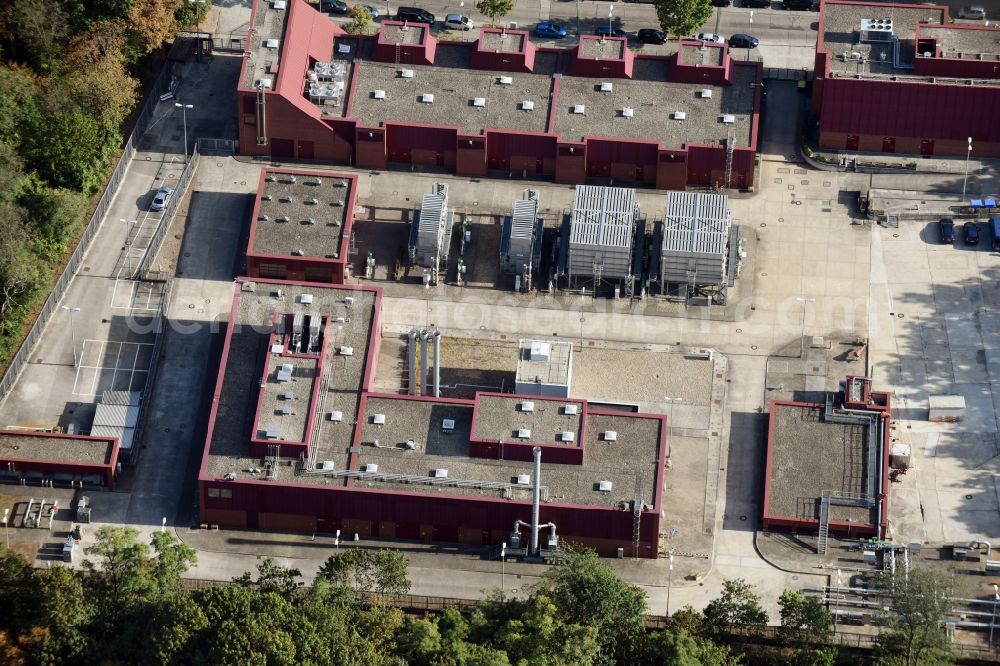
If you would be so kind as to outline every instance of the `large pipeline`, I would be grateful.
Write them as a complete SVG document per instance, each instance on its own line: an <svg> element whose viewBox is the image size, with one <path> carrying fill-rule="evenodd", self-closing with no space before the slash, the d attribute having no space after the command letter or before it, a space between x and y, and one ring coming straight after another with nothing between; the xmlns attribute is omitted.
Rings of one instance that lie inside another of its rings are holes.
<svg viewBox="0 0 1000 666"><path fill-rule="evenodd" d="M436 329L433 333L434 354L433 367L433 377L432 388L434 397L440 397L440 366L441 344L441 332Z"/></svg>
<svg viewBox="0 0 1000 666"><path fill-rule="evenodd" d="M421 385L421 394L425 396L430 396L430 387L428 383L428 331L424 329L420 331L421 351L420 381Z"/></svg>
<svg viewBox="0 0 1000 666"><path fill-rule="evenodd" d="M416 329L411 329L408 334L408 348L409 370L409 376L408 395L416 395L417 381L417 333Z"/></svg>
<svg viewBox="0 0 1000 666"><path fill-rule="evenodd" d="M533 484L531 530L531 538L530 555L534 556L538 554L539 548L540 497L541 479L541 448L537 446L533 448L534 464L533 475L534 473Z"/></svg>

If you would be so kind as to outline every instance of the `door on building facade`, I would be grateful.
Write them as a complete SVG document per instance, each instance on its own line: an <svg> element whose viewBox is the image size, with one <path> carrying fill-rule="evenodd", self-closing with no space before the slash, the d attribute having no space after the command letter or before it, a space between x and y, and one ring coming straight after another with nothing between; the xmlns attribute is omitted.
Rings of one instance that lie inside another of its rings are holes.
<svg viewBox="0 0 1000 666"><path fill-rule="evenodd" d="M895 152L895 137L883 137L882 152L890 153Z"/></svg>
<svg viewBox="0 0 1000 666"><path fill-rule="evenodd" d="M290 139L283 139L271 138L271 156L277 158L281 157L290 158L294 157L293 153L294 147L294 141Z"/></svg>
<svg viewBox="0 0 1000 666"><path fill-rule="evenodd" d="M298 141L298 159L314 159L314 141Z"/></svg>
<svg viewBox="0 0 1000 666"><path fill-rule="evenodd" d="M858 150L860 141L859 135L848 135L845 148L848 150L854 151Z"/></svg>
<svg viewBox="0 0 1000 666"><path fill-rule="evenodd" d="M934 140L922 140L920 148L920 154L924 156L929 156L934 154Z"/></svg>

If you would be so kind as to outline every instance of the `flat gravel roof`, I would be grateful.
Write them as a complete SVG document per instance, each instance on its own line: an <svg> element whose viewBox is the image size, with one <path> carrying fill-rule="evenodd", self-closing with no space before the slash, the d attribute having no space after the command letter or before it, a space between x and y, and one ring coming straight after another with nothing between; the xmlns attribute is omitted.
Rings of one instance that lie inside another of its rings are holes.
<svg viewBox="0 0 1000 666"><path fill-rule="evenodd" d="M517 33L480 32L480 45L483 50L515 53L519 53L523 51L525 35Z"/></svg>
<svg viewBox="0 0 1000 666"><path fill-rule="evenodd" d="M691 44L684 44L680 51L680 62L685 65L705 65L722 66L724 58L724 48Z"/></svg>
<svg viewBox="0 0 1000 666"><path fill-rule="evenodd" d="M921 37L930 37L937 40L942 49L942 58L958 58L972 61L987 60L991 61L1000 59L1000 29L972 29L961 26L920 26Z"/></svg>
<svg viewBox="0 0 1000 666"><path fill-rule="evenodd" d="M392 24L383 26L381 33L383 41L395 44L418 45L423 43L425 27L420 24L407 23L405 26Z"/></svg>
<svg viewBox="0 0 1000 666"><path fill-rule="evenodd" d="M253 435L259 439L266 439L269 432L278 434L273 441L301 442L305 441L307 431L310 402L315 382L319 380L318 359L305 357L290 357L271 355L268 376L261 390L264 394L258 419L257 431ZM277 376L285 364L291 365L293 370L291 380L278 382ZM289 409L291 413L285 414L282 409Z"/></svg>
<svg viewBox="0 0 1000 666"><path fill-rule="evenodd" d="M274 171L275 181L265 181L257 218L251 253L293 256L293 252L302 251L302 257L333 258L339 251L349 214L348 210L353 180L333 174L306 175Z"/></svg>
<svg viewBox="0 0 1000 666"><path fill-rule="evenodd" d="M582 407L577 402L542 400L530 397L479 396L475 435L475 439L489 441L525 442L573 447L579 446L582 420ZM578 405L577 415L564 414L564 407L569 404ZM529 429L531 434L529 438L518 438L518 429ZM528 412L521 410L524 402L533 403L533 411ZM563 441L562 436L564 432L572 432L572 441Z"/></svg>
<svg viewBox="0 0 1000 666"><path fill-rule="evenodd" d="M842 4L827 1L823 14L823 50L831 54L828 61L832 71L849 73L906 74L905 70L895 70L893 66L893 44L886 42L869 43L860 41L861 20L892 18L893 31L900 43L900 61L913 64L915 48L914 41L917 24L924 21L934 24L942 24L944 16L943 10L928 6L915 8L890 7L884 4L874 3L868 5ZM841 58L842 54L861 53L866 62Z"/></svg>
<svg viewBox="0 0 1000 666"><path fill-rule="evenodd" d="M0 430L0 460L28 460L62 462L97 465L110 464L113 450L113 441L76 438L26 435L17 431Z"/></svg>
<svg viewBox="0 0 1000 666"><path fill-rule="evenodd" d="M829 423L822 420L823 408L775 404L770 418L774 421L774 432L770 450L771 474L769 493L769 514L775 516L790 516L808 519L818 519L821 499L824 491L839 493L864 494L866 490L866 474L867 426L858 424ZM852 521L862 523L875 523L874 509L859 507L831 506L830 518L835 521Z"/></svg>
<svg viewBox="0 0 1000 666"><path fill-rule="evenodd" d="M585 58L621 60L624 56L625 50L625 40L613 38L606 39L586 39L582 40L582 48L581 53Z"/></svg>

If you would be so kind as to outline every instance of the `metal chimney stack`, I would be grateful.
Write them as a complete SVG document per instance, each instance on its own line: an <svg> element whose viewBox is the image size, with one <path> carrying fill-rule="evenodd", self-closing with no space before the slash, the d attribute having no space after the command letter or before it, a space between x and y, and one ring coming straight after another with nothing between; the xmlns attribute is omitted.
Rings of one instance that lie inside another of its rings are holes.
<svg viewBox="0 0 1000 666"><path fill-rule="evenodd" d="M433 397L440 397L440 365L441 343L441 335L440 331L436 330L433 333L434 352L433 369Z"/></svg>
<svg viewBox="0 0 1000 666"><path fill-rule="evenodd" d="M539 553L540 492L541 484L540 480L541 464L541 448L536 446L533 450L534 459L533 480L532 510L531 525L531 534L530 555L535 556Z"/></svg>
<svg viewBox="0 0 1000 666"><path fill-rule="evenodd" d="M421 349L421 364L420 368L421 388L421 394L425 396L431 395L430 387L428 381L429 372L428 363L428 331L424 329L420 331Z"/></svg>
<svg viewBox="0 0 1000 666"><path fill-rule="evenodd" d="M409 378L408 395L416 395L417 377L417 333L416 329L411 329L408 334Z"/></svg>

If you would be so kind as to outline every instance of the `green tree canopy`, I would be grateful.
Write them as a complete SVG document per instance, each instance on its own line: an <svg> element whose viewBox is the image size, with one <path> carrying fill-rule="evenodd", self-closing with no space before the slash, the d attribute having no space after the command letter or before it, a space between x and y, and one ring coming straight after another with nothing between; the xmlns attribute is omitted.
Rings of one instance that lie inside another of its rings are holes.
<svg viewBox="0 0 1000 666"><path fill-rule="evenodd" d="M695 34L698 30L712 16L712 8L710 0L656 0L655 9L660 28L668 35L672 35L679 38Z"/></svg>
<svg viewBox="0 0 1000 666"><path fill-rule="evenodd" d="M485 16L489 16L491 23L496 23L496 17L504 17L510 12L513 7L513 0L478 0L475 5L477 10Z"/></svg>
<svg viewBox="0 0 1000 666"><path fill-rule="evenodd" d="M409 591L408 564L406 557L398 551L385 549L375 550L360 548L351 548L329 557L319 570L319 577L323 578L334 588L352 592L357 598L369 600L375 595L403 595Z"/></svg>
<svg viewBox="0 0 1000 666"><path fill-rule="evenodd" d="M914 666L952 663L953 659L950 641L943 623L954 605L951 599L962 595L958 580L954 574L912 567L907 575L881 575L877 578L875 587L888 593L891 611L886 614L886 624L878 639L878 656L880 664Z"/></svg>
<svg viewBox="0 0 1000 666"><path fill-rule="evenodd" d="M726 579L723 584L723 590L721 596L709 602L703 612L705 619L705 630L711 633L717 634L733 627L743 627L762 626L767 623L768 617L766 612L761 605L759 596L751 585L742 579Z"/></svg>

